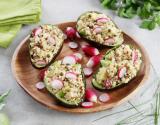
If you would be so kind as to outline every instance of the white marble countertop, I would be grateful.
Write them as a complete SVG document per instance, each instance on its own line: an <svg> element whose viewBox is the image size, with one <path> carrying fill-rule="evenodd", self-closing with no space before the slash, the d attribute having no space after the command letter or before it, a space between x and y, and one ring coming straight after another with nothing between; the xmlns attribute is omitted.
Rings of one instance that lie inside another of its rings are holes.
<svg viewBox="0 0 160 125"><path fill-rule="evenodd" d="M0 60L0 92L3 92L9 89L13 89L10 95L7 99L7 105L4 110L9 117L11 121L11 125L85 125L89 124L98 125L106 124L109 125L113 125L119 120L123 118L128 116L133 111L121 113L106 117L100 120L94 122L94 120L99 118L105 115L113 113L132 106L127 102L115 108L97 113L87 114L78 115L50 110L38 103L25 93L17 83L13 77L11 70L11 59L14 52L19 43L27 36L29 32L35 25L28 26L24 26L18 34L14 41L10 46L10 47L6 49L0 48ZM139 23L139 19L129 20L117 17L113 12L103 9L100 4L98 0L42 0L42 10L43 8L41 23L52 23L54 24L69 21L75 21L80 14L86 11L90 10L94 10L106 13L106 14L110 15L120 28L126 32L140 42L146 49L150 57L151 62L155 68L158 74L160 74L160 60L159 56L160 48L160 30L156 29L152 31L145 30L138 27ZM153 81L155 74L151 71L150 76L143 89L138 92L137 95L130 100L133 103L142 102L150 97L154 90L150 88L151 85L156 84ZM145 94L141 94L145 92L146 90ZM145 89L149 87L149 89Z"/></svg>

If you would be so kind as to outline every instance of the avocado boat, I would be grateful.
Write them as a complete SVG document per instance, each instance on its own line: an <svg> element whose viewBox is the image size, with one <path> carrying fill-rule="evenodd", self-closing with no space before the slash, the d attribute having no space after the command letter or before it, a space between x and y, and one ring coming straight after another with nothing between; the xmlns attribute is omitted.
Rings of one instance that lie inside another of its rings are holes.
<svg viewBox="0 0 160 125"><path fill-rule="evenodd" d="M89 11L83 14L78 18L76 27L79 34L83 37L97 44L105 46L115 46L119 45L123 43L123 34L121 30L117 27L111 19L111 18L102 13L94 11Z"/></svg>
<svg viewBox="0 0 160 125"><path fill-rule="evenodd" d="M141 52L137 49L131 46L125 44L117 47L115 47L107 52L101 61L101 63L100 67L97 72L94 76L92 80L92 85L96 88L102 90L106 90L113 89L119 86L126 84L135 77L140 69L142 61Z"/></svg>
<svg viewBox="0 0 160 125"><path fill-rule="evenodd" d="M82 68L81 64L63 64L63 62L59 60L60 61L55 61L54 63L50 65L48 69L45 73L44 80L45 85L48 91L53 95L54 95L58 101L65 106L71 107L78 106L82 101L83 103L85 92L85 82Z"/></svg>
<svg viewBox="0 0 160 125"><path fill-rule="evenodd" d="M48 24L49 25L45 24L47 25L42 25L34 29L31 34L29 40L30 41L29 45L29 49L30 59L33 66L37 68L43 68L50 64L55 57L57 56L61 49L63 45L64 37L64 35L62 31L56 26Z"/></svg>

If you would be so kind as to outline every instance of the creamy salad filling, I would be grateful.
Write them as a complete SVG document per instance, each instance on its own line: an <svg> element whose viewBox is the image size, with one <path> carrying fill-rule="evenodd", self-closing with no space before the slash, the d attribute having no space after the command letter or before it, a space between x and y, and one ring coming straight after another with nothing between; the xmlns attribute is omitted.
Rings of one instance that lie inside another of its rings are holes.
<svg viewBox="0 0 160 125"><path fill-rule="evenodd" d="M43 67L45 66L52 61L52 60L58 52L62 45L64 40L64 35L62 31L56 26L52 25L43 25L33 30L30 38L29 51L31 59L31 62L37 67Z"/></svg>
<svg viewBox="0 0 160 125"><path fill-rule="evenodd" d="M44 79L46 86L46 87L52 94L57 96L66 102L70 104L74 104L78 105L81 102L85 92L85 85L83 80L82 69L81 65L79 64L72 64L68 65L66 64L62 64L62 61L56 61L51 65L45 73L45 77ZM53 85L53 81L55 81L56 80L60 80L63 85L60 87L55 87L55 85Z"/></svg>
<svg viewBox="0 0 160 125"><path fill-rule="evenodd" d="M111 51L106 55L105 56L103 60L101 60L101 66L99 69L99 70L93 79L92 82L97 84L104 88L109 89L114 88L122 84L127 83L133 78L136 76L138 71L139 71L142 61L141 56L142 56L140 51L137 49L133 48L128 45L122 45L116 49Z"/></svg>
<svg viewBox="0 0 160 125"><path fill-rule="evenodd" d="M81 15L77 22L77 30L81 35L90 40L93 41L97 42L101 44L111 46L123 43L123 36L122 31L118 28L116 26L111 19L104 14L95 12L88 12L86 13Z"/></svg>

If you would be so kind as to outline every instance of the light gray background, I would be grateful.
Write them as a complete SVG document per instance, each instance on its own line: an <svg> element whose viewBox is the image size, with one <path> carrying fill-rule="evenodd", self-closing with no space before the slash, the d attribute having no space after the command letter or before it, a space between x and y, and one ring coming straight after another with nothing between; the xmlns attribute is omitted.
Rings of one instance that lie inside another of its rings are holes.
<svg viewBox="0 0 160 125"><path fill-rule="evenodd" d="M125 113L121 114L117 114L113 116L105 118L96 122L91 122L94 120L104 115L112 113L116 111L119 111L126 108L131 106L127 102L118 107L110 110L97 113L81 115L70 114L47 109L40 104L35 101L22 90L18 85L13 77L11 70L11 64L10 66L12 56L16 48L21 41L27 36L30 31L36 25L32 25L28 26L24 26L18 34L14 41L9 48L5 49L0 48L0 93L5 91L9 89L13 89L10 95L7 99L7 105L4 110L8 115L11 121L11 125L85 125L89 124L100 125L104 124L109 125L114 125L114 123L123 117L127 116L129 114ZM160 73L160 59L159 55L160 51L160 30L158 29L151 31L145 30L138 27L140 21L138 18L131 20L123 19L116 16L112 11L108 11L102 8L98 0L42 0L42 18L40 23L52 23L52 24L70 21L75 21L79 15L86 11L93 10L103 12L112 17L112 18L120 28L132 36L141 43L146 49L149 54L152 63L156 69L159 75ZM150 79L145 85L153 84ZM151 73L150 78L154 77L154 73ZM130 101L137 101L136 97ZM142 98L149 98L147 96ZM147 92L150 93L152 92Z"/></svg>

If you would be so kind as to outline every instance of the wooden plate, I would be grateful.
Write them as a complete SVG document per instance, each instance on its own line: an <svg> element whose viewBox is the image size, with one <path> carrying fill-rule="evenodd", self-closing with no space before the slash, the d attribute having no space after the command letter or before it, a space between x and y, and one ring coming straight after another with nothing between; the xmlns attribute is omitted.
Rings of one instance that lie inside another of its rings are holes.
<svg viewBox="0 0 160 125"><path fill-rule="evenodd" d="M29 36L24 39L17 48L15 52L14 53L12 60L12 70L15 77L19 85L32 97L37 101L51 109L68 112L79 113L84 113L95 112L105 110L116 106L126 101L136 93L139 88L143 85L148 76L150 67L149 60L148 56L144 48L137 42L131 38L131 37L124 33L124 37L125 41L126 44L130 44L138 48L139 48L142 53L143 62L140 70L136 78L135 78L126 85L111 91L105 91L110 95L111 99L106 103L102 103L98 102L93 108L88 108L88 109L80 107L74 108L67 108L62 106L58 104L57 103L53 97L45 90L44 91L40 91L36 89L35 84L39 81L40 81L38 77L40 70L36 69L31 65L29 57L28 46L28 40ZM56 59L56 60L61 59L65 56L75 52L69 48L67 44L67 40L66 40L63 46L62 50ZM58 24L59 28L61 28L63 31L69 26L75 27L76 23L77 22L68 22L66 23ZM82 65L86 66L85 65L88 59L84 54ZM94 89L91 85L90 80L91 82L91 77L87 79L87 87L91 87ZM83 44L87 41L83 39L78 39L80 40L76 40L79 44ZM105 53L109 48L105 48L100 50L101 53ZM95 90L98 96L101 92ZM81 52L81 49L79 49L78 52Z"/></svg>

